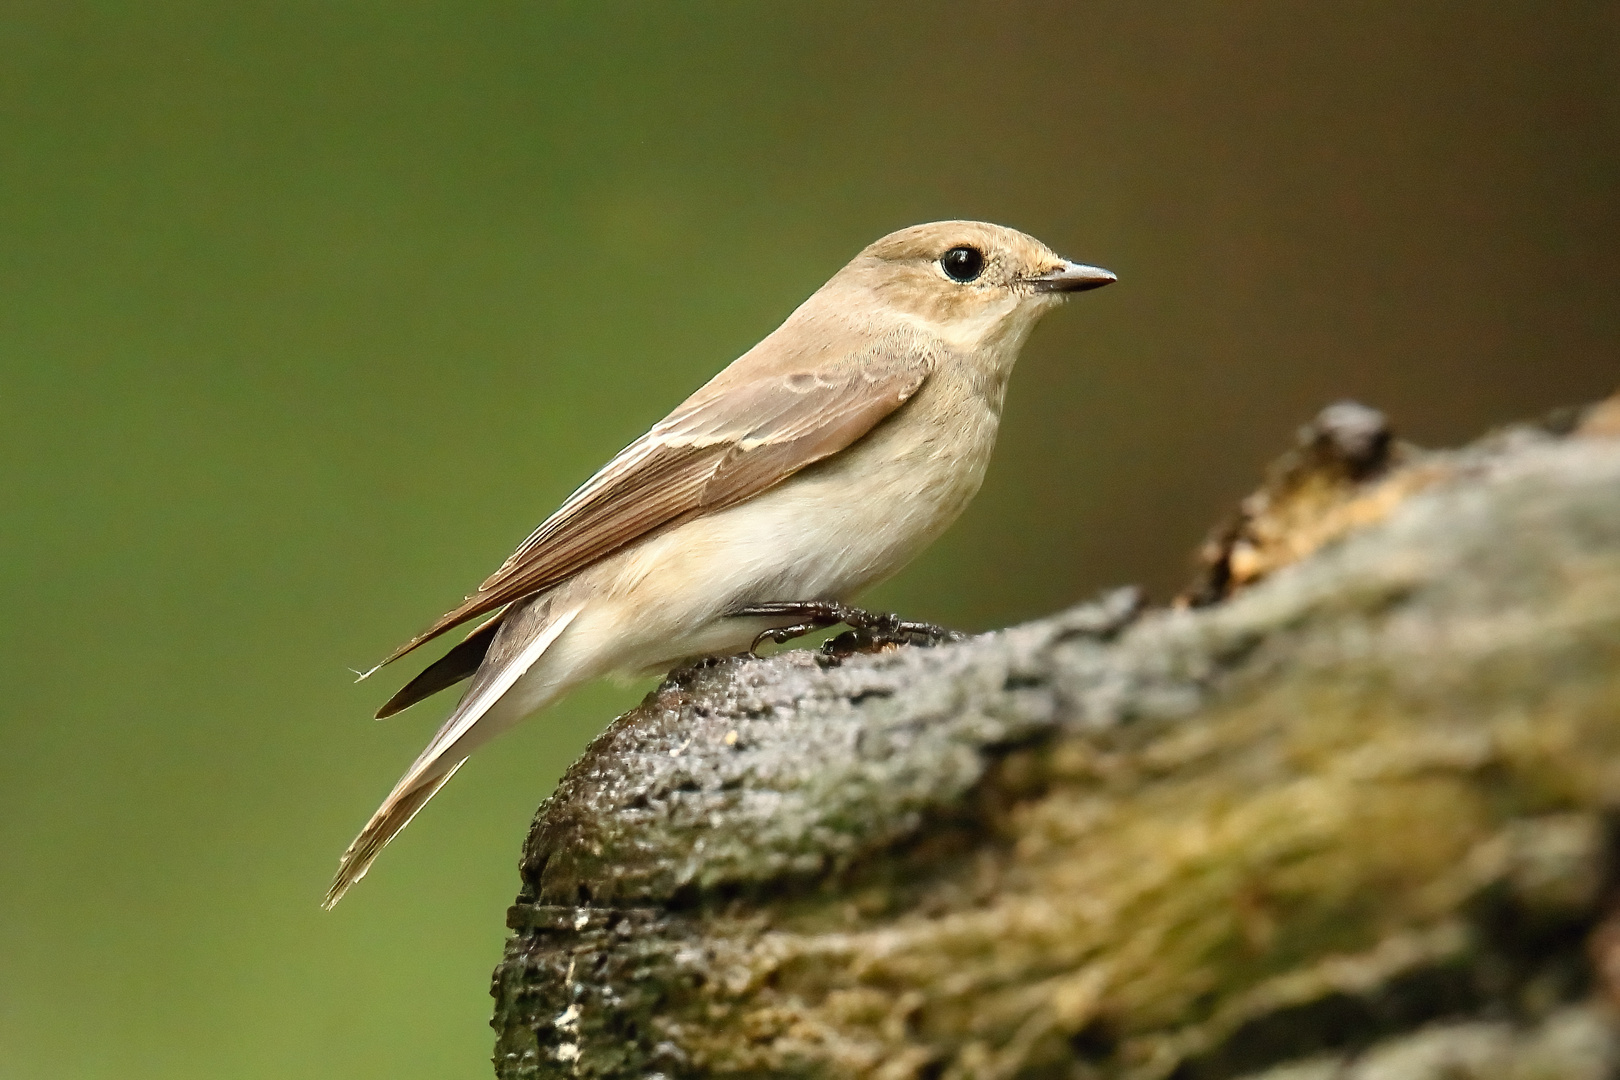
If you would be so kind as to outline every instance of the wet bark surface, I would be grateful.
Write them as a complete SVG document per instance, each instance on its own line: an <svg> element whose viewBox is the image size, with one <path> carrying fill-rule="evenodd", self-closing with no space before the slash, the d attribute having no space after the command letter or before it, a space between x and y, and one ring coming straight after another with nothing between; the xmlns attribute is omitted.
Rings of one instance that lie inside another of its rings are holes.
<svg viewBox="0 0 1620 1080"><path fill-rule="evenodd" d="M1620 980L1620 917L1612 921L1620 771L1620 421L1608 403L1440 453L1400 445L1370 410L1325 411L1205 549L1204 569L1179 607L1146 611L1130 589L1029 624L951 644L833 657L810 651L712 661L679 671L596 740L540 809L525 846L506 954L493 979L499 1077L1167 1078L1217 1080L1270 1071L1279 1077L1606 1077L1620 1061L1608 1000Z"/></svg>

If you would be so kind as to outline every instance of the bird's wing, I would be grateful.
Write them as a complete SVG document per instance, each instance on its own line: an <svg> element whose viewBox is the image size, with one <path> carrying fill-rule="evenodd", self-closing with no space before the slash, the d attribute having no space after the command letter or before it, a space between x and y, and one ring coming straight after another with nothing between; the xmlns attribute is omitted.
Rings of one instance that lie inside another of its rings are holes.
<svg viewBox="0 0 1620 1080"><path fill-rule="evenodd" d="M909 334L879 336L862 350L845 352L835 360L785 365L754 377L729 368L617 456L565 501L474 594L383 660L385 665L459 624L546 589L652 533L686 519L737 504L764 491L811 464L847 448L916 393L933 367L933 354Z"/></svg>
<svg viewBox="0 0 1620 1080"><path fill-rule="evenodd" d="M469 633L463 640L426 668L391 697L375 714L376 719L385 719L473 675L483 663L497 632L508 612L502 610Z"/></svg>

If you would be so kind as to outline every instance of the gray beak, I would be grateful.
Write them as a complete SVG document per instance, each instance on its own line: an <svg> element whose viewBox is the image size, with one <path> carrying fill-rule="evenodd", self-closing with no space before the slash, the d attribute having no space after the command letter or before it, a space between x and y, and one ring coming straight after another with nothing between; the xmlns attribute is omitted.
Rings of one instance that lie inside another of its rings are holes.
<svg viewBox="0 0 1620 1080"><path fill-rule="evenodd" d="M1098 288L1117 281L1116 275L1106 269L1069 262L1064 264L1045 273L1027 279L1037 292L1077 292Z"/></svg>

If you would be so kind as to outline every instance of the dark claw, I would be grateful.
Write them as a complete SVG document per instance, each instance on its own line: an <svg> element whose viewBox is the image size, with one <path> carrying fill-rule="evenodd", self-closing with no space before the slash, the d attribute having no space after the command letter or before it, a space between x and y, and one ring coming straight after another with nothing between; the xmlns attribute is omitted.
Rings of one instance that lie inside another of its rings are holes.
<svg viewBox="0 0 1620 1080"><path fill-rule="evenodd" d="M967 635L929 623L902 619L893 613L874 613L833 601L774 601L742 606L727 613L733 617L791 617L801 621L789 626L769 629L756 636L750 650L756 652L761 642L768 640L780 644L813 631L840 623L850 626L851 632L839 635L822 646L829 655L844 655L889 644L932 644L963 640Z"/></svg>
<svg viewBox="0 0 1620 1080"><path fill-rule="evenodd" d="M784 627L767 629L756 636L750 647L750 652L757 656L760 644L768 640L780 645L791 639L816 631L832 624L818 623L801 623Z"/></svg>

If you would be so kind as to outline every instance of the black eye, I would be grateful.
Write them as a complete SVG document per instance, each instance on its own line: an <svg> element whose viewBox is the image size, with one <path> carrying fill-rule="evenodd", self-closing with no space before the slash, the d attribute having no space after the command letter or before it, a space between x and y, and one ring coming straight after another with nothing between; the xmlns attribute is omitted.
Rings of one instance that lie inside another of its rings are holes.
<svg viewBox="0 0 1620 1080"><path fill-rule="evenodd" d="M939 262L944 273L953 280L959 283L968 283L978 278L983 271L985 259L982 253L973 247L959 246L949 250L941 256Z"/></svg>

